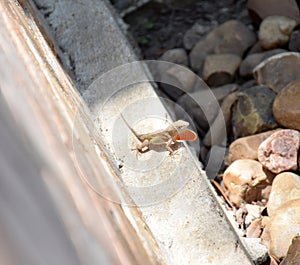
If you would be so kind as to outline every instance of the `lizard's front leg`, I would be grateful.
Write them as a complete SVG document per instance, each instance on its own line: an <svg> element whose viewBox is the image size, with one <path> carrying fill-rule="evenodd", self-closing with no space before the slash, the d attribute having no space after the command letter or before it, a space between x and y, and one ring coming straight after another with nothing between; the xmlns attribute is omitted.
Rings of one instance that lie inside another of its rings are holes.
<svg viewBox="0 0 300 265"><path fill-rule="evenodd" d="M171 156L174 152L174 151L171 147L171 145L173 141L173 139L171 138L167 141L166 146L166 148L170 153Z"/></svg>

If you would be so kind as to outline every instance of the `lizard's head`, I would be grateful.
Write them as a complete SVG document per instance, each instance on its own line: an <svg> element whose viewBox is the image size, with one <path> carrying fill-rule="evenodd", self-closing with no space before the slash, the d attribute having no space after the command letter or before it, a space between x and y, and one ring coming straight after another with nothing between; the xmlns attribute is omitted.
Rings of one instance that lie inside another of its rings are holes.
<svg viewBox="0 0 300 265"><path fill-rule="evenodd" d="M176 133L184 132L182 131L186 130L189 125L189 123L185 121L181 120L179 120L170 125L171 126L178 132Z"/></svg>

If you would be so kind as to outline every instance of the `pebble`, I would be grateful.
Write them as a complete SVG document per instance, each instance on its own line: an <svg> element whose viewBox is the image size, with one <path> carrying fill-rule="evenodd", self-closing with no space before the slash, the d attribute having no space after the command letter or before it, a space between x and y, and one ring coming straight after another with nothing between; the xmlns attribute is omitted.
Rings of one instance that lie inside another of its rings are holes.
<svg viewBox="0 0 300 265"><path fill-rule="evenodd" d="M283 49L272 49L274 50L270 50L262 52L257 53L253 53L247 56L242 62L239 68L239 73L241 76L248 77L253 75L253 70L259 63L268 58L274 55L285 52L287 51Z"/></svg>
<svg viewBox="0 0 300 265"><path fill-rule="evenodd" d="M268 16L268 17L264 19L260 25L259 31L258 35L260 44L263 49L273 49L271 48L281 47L288 43L290 35L293 30L297 24L297 22L293 19L283 16Z"/></svg>
<svg viewBox="0 0 300 265"><path fill-rule="evenodd" d="M257 0L248 0L247 3L247 7L249 15L256 26L258 26L261 22L263 20L268 16L277 15L285 16L295 20L295 21L299 22L299 9L297 3L297 1L293 0L263 0L265 1Z"/></svg>
<svg viewBox="0 0 300 265"><path fill-rule="evenodd" d="M240 56L233 54L213 54L211 55L207 55L205 59L203 69L202 76L205 82L210 86L215 87L230 83L232 82L234 78L239 66L241 62Z"/></svg>
<svg viewBox="0 0 300 265"><path fill-rule="evenodd" d="M234 138L237 138L255 134L276 128L278 126L273 116L272 107L273 101L276 95L273 91L268 88L264 86L256 86L242 90L238 95L238 99L236 107L233 111L233 130Z"/></svg>
<svg viewBox="0 0 300 265"><path fill-rule="evenodd" d="M160 60L171 62L176 64L185 65L183 66L188 66L188 57L187 53L184 49L180 48L174 48L176 49L171 49L166 51L160 58Z"/></svg>
<svg viewBox="0 0 300 265"><path fill-rule="evenodd" d="M300 133L295 130L285 129L274 133L261 143L258 149L258 159L262 165L272 172L277 174L283 171L290 170L297 170L297 155L299 147L300 137Z"/></svg>
<svg viewBox="0 0 300 265"><path fill-rule="evenodd" d="M269 131L253 135L239 138L230 144L229 149L229 163L231 163L236 160L241 159L249 159L258 160L258 156L257 154L259 145L272 134L277 130L272 130L270 131Z"/></svg>
<svg viewBox="0 0 300 265"><path fill-rule="evenodd" d="M268 178L266 174L263 169L262 165L257 161L252 160L248 159L234 161L225 171L223 175L223 182L227 192L229 198L232 203L239 208L242 204L254 202L262 199L262 193L263 189L269 185Z"/></svg>
<svg viewBox="0 0 300 265"><path fill-rule="evenodd" d="M300 78L300 54L293 52L287 52L285 53L281 53L273 56L267 59L262 62L257 66L253 69L254 76L258 84L267 86L275 92L277 93L284 88L287 84Z"/></svg>
<svg viewBox="0 0 300 265"><path fill-rule="evenodd" d="M203 64L205 59L208 54L223 54L221 53L235 54L242 57L246 50L254 44L256 40L256 37L253 31L252 31L246 26L242 23L236 20L229 20L216 28L209 33L204 39L199 41L194 47L191 51L189 55L190 61L191 66L194 71L202 73Z"/></svg>
<svg viewBox="0 0 300 265"><path fill-rule="evenodd" d="M290 129L300 130L300 80L297 80L290 83L278 93L278 94L275 98L273 105L273 114L277 122L283 126Z"/></svg>

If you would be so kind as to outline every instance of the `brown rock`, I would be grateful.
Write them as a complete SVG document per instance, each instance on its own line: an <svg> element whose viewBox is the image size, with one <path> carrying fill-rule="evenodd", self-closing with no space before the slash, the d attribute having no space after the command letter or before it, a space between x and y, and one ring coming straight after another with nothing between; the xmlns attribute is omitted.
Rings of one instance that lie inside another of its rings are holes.
<svg viewBox="0 0 300 265"><path fill-rule="evenodd" d="M266 52L255 53L248 55L242 62L239 69L239 74L242 76L250 76L253 74L253 70L259 63L268 58L274 55L285 52L287 51L283 49L272 49L274 50L264 51Z"/></svg>
<svg viewBox="0 0 300 265"><path fill-rule="evenodd" d="M297 155L299 147L300 137L300 133L295 130L284 129L274 133L264 141L260 145L258 149L258 158L262 165L263 165L272 172L277 173L288 170L297 170Z"/></svg>
<svg viewBox="0 0 300 265"><path fill-rule="evenodd" d="M267 176L263 170L262 165L257 161L246 159L242 160L237 160L232 163L225 171L223 177L223 182L230 200L232 203L238 207L245 203L250 203L262 199L262 190L268 185L268 181Z"/></svg>
<svg viewBox="0 0 300 265"><path fill-rule="evenodd" d="M274 179L272 185L271 193L270 194L267 208L268 214L271 217L275 214L277 209L282 205L288 201L291 200L296 199L300 199L300 176L290 172L285 172L277 175Z"/></svg>
<svg viewBox="0 0 300 265"><path fill-rule="evenodd" d="M281 90L275 98L273 105L273 114L277 122L287 128L292 129L300 130L300 80L297 80L288 84L286 87Z"/></svg>
<svg viewBox="0 0 300 265"><path fill-rule="evenodd" d="M171 62L176 64L185 65L183 66L188 66L188 56L185 50L181 48L174 48L176 49L171 49L166 51L160 58L160 60Z"/></svg>
<svg viewBox="0 0 300 265"><path fill-rule="evenodd" d="M259 145L272 134L277 130L273 130L265 132L249 136L240 138L231 143L229 147L229 163L231 163L236 160L241 159L247 159L258 160L258 156L257 153Z"/></svg>
<svg viewBox="0 0 300 265"><path fill-rule="evenodd" d="M257 26L261 23L262 20L269 16L275 15L279 15L288 17L298 22L299 20L299 11L297 3L297 1L293 0L263 0L265 1L257 0L248 0L247 5L248 11L251 18L254 24Z"/></svg>
<svg viewBox="0 0 300 265"><path fill-rule="evenodd" d="M285 257L292 240L296 236L300 233L300 223L299 219L300 207L300 199L294 199L296 200L291 200L287 202L277 209L273 216L270 219L269 229L270 233L270 241L269 254L278 259Z"/></svg>
<svg viewBox="0 0 300 265"><path fill-rule="evenodd" d="M264 85L270 88L277 93L285 87L289 83L295 80L300 79L300 71L298 70L300 67L300 54L292 52L287 52L285 53L281 53L273 56L267 59L262 62L257 66L253 69L254 76L258 84Z"/></svg>
<svg viewBox="0 0 300 265"><path fill-rule="evenodd" d="M241 137L251 135L272 129L276 128L277 124L273 116L272 107L273 101L276 95L273 91L266 87L262 86L255 86L242 90L238 95L238 101L236 107L233 111L233 132L235 139Z"/></svg>
<svg viewBox="0 0 300 265"><path fill-rule="evenodd" d="M259 40L260 44L263 49L270 49L283 46L287 43L288 43L290 35L297 23L295 20L284 16L268 16L268 17L264 19L260 25L258 36L259 36Z"/></svg>
<svg viewBox="0 0 300 265"><path fill-rule="evenodd" d="M221 53L235 54L239 56L243 56L244 52L255 43L256 37L253 31L252 31L242 23L236 20L229 20L213 30L202 40L197 43L192 50L189 56L190 58L190 63L193 70L202 73L203 64L205 57L209 54L223 54Z"/></svg>
<svg viewBox="0 0 300 265"><path fill-rule="evenodd" d="M202 76L204 80L209 85L214 87L226 84L232 82L234 78L236 72L240 64L241 59L238 55L232 54L212 54L214 55L209 55L205 58Z"/></svg>
<svg viewBox="0 0 300 265"><path fill-rule="evenodd" d="M281 265L299 265L300 263L300 236L296 236L292 239L292 243L289 248L286 256L282 261L280 264Z"/></svg>

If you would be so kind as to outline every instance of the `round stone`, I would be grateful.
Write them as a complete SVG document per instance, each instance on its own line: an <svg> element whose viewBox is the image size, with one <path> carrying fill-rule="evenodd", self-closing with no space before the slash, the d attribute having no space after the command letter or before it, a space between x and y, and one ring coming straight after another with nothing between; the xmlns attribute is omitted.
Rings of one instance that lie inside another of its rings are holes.
<svg viewBox="0 0 300 265"><path fill-rule="evenodd" d="M300 80L296 80L296 81L289 83L285 88L281 90L275 98L273 105L273 114L277 122L286 128L300 130Z"/></svg>

